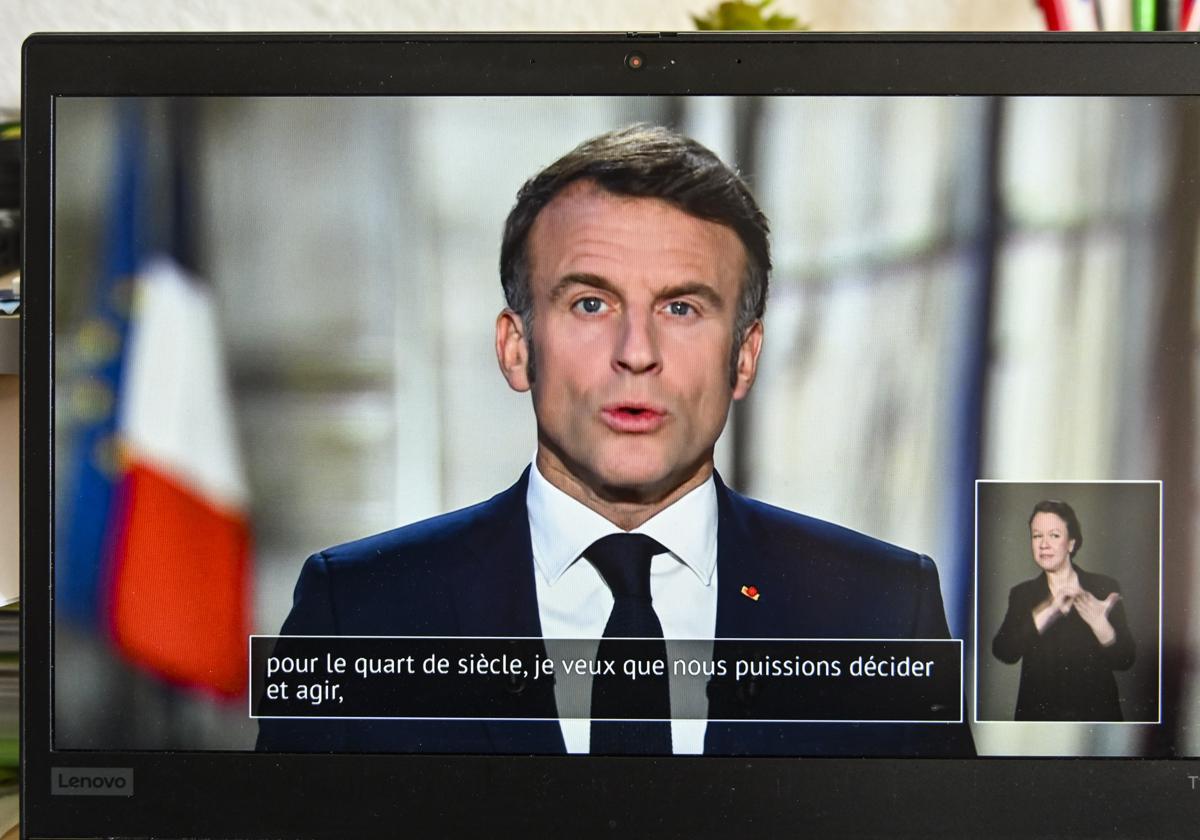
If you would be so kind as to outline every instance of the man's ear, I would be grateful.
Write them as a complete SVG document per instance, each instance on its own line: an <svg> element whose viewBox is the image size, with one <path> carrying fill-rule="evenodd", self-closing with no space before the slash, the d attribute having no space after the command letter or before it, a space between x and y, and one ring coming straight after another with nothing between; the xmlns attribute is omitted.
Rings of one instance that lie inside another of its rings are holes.
<svg viewBox="0 0 1200 840"><path fill-rule="evenodd" d="M762 321L757 319L746 332L738 352L733 391L733 399L740 400L748 394L755 379L758 360L762 345L764 332Z"/></svg>
<svg viewBox="0 0 1200 840"><path fill-rule="evenodd" d="M529 348L523 319L513 310L506 308L499 315L496 322L496 353L500 369L509 386L515 391L526 392L531 388L528 373Z"/></svg>

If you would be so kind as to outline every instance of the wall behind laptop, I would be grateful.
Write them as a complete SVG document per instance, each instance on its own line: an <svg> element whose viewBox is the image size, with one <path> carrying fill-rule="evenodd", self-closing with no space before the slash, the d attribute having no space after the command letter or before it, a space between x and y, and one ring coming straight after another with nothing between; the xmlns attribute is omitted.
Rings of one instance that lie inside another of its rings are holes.
<svg viewBox="0 0 1200 840"><path fill-rule="evenodd" d="M0 115L17 114L20 96L20 46L25 37L34 32L139 31L498 31L564 31L693 30L690 14L708 10L717 0L595 0L587 4L572 0L460 0L454 4L425 0L363 0L351 4L329 0L263 0L252 4L234 0L184 0L167 4L151 0L83 0L69 5L58 0L6 0L0 4ZM812 29L826 31L1018 31L1043 29L1042 17L1032 0L891 0L776 0L775 9L808 23Z"/></svg>

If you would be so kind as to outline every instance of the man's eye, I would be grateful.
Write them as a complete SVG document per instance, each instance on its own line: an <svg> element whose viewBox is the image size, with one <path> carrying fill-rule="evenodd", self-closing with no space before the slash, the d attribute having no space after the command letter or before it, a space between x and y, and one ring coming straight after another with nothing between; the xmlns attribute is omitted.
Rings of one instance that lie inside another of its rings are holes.
<svg viewBox="0 0 1200 840"><path fill-rule="evenodd" d="M673 301L668 304L668 310L670 314L678 316L686 316L694 313L695 309L690 303L683 301Z"/></svg>
<svg viewBox="0 0 1200 840"><path fill-rule="evenodd" d="M596 314L604 310L606 304L601 299L594 297L587 297L579 300L574 304L575 308L588 314Z"/></svg>

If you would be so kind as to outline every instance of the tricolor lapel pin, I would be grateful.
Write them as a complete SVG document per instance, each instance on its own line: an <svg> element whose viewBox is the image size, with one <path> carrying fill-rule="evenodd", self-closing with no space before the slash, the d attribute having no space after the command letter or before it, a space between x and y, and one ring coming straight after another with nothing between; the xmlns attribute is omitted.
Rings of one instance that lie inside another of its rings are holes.
<svg viewBox="0 0 1200 840"><path fill-rule="evenodd" d="M752 585L743 585L740 590L743 595L754 601L758 601L760 597L760 594L756 586Z"/></svg>

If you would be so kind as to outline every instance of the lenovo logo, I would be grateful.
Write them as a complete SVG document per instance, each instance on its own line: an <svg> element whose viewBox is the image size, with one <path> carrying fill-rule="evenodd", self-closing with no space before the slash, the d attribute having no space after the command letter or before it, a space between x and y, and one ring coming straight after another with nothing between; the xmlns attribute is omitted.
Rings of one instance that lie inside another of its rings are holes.
<svg viewBox="0 0 1200 840"><path fill-rule="evenodd" d="M131 796L133 792L133 768L83 767L61 767L51 769L51 795L99 796Z"/></svg>

